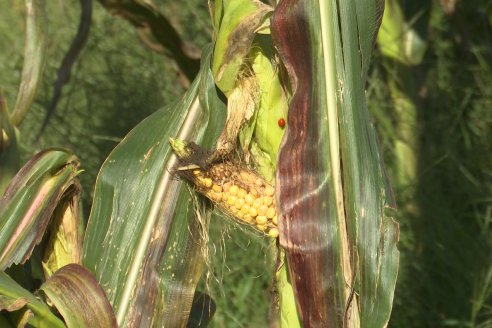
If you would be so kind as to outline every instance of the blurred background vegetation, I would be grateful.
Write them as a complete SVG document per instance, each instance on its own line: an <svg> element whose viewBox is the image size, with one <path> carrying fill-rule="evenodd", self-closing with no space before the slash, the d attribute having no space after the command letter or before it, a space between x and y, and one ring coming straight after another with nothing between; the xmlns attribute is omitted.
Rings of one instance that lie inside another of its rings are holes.
<svg viewBox="0 0 492 328"><path fill-rule="evenodd" d="M399 207L400 239L399 248L401 252L400 269L390 327L492 327L492 1L423 1L399 1L407 25L426 46L422 59L409 65L387 57L377 47L367 89L369 106L380 137L380 142ZM94 2L91 30L88 40L72 70L70 81L65 86L56 110L43 133L39 135L52 94L57 70L77 30L80 13L79 1L46 1L49 24L48 58L43 84L32 109L20 128L23 163L35 152L48 147L70 148L80 157L84 171L81 177L84 188L84 210L87 218L97 171L107 155L132 127L159 108L178 99L188 86L171 54L153 51L142 40L133 26L123 19L111 16L98 2ZM210 269L204 276L203 285L217 301L217 311L211 327L264 327L269 314L272 281L268 241L246 234L236 227L218 219L212 224ZM0 8L0 84L9 104L14 103L22 69L25 7L23 1L1 1ZM190 49L200 49L211 40L212 31L207 2L203 0L189 0L178 2L155 0L155 4L169 20ZM407 145L407 152L399 151L399 142Z"/></svg>

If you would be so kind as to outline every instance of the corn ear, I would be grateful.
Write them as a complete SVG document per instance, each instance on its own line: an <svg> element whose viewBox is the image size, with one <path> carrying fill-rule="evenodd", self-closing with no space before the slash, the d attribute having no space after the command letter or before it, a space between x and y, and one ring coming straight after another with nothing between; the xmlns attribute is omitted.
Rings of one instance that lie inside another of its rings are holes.
<svg viewBox="0 0 492 328"><path fill-rule="evenodd" d="M242 167L234 162L228 161L213 163L203 168L199 165L193 164L194 156L203 156L205 153L200 153L197 146L180 140L170 139L170 143L181 162L176 169L177 174L193 184L198 192L209 199L226 214L243 223L253 226L258 230L274 238L278 236L276 203L274 198L275 190L273 186L254 171ZM184 154L190 156L179 156Z"/></svg>

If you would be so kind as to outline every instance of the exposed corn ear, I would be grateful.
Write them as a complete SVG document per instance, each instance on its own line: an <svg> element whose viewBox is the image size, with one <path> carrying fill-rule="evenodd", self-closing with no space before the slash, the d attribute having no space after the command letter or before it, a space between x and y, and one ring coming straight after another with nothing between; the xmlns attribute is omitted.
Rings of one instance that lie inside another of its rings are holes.
<svg viewBox="0 0 492 328"><path fill-rule="evenodd" d="M254 226L259 230L273 237L278 236L278 231L276 223L276 212L274 196L274 188L257 174L250 170L242 168L230 161L211 165L207 170L197 169L191 170L191 174L181 171L181 175L185 177L194 184L198 192L202 194L211 200L222 210L234 218L243 222Z"/></svg>
<svg viewBox="0 0 492 328"><path fill-rule="evenodd" d="M235 219L253 226L258 230L274 238L278 236L277 215L274 196L275 190L273 186L253 171L242 167L235 163L228 161L210 164L205 169L190 162L193 155L192 148L197 147L181 141L170 140L173 148L177 146L182 149L175 149L176 155L185 154L176 170L179 175L193 184L198 192L207 197L223 211Z"/></svg>

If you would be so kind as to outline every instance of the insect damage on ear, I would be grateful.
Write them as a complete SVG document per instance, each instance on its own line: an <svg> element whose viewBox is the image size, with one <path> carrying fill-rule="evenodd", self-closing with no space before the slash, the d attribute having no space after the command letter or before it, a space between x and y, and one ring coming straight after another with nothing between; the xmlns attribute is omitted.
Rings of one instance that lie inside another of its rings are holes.
<svg viewBox="0 0 492 328"><path fill-rule="evenodd" d="M224 212L240 222L245 223L274 238L278 236L279 232L277 226L277 214L274 197L275 191L274 187L255 172L229 160L210 162L211 152L200 147L196 144L180 140L170 139L170 143L179 160L175 173L192 184L198 192L209 199Z"/></svg>

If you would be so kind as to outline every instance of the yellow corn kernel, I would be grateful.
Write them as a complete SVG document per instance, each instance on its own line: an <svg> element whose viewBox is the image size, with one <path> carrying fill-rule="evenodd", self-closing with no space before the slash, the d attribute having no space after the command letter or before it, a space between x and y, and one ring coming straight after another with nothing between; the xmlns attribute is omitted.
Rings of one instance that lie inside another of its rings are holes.
<svg viewBox="0 0 492 328"><path fill-rule="evenodd" d="M232 195L234 195L234 196L238 194L239 189L238 186L234 185L232 185L229 190L228 192Z"/></svg>
<svg viewBox="0 0 492 328"><path fill-rule="evenodd" d="M210 199L216 202L220 202L222 199L222 193L213 192L212 190L212 192L208 194Z"/></svg>
<svg viewBox="0 0 492 328"><path fill-rule="evenodd" d="M268 231L268 235L273 238L277 238L279 236L279 232L277 228L272 228Z"/></svg>
<svg viewBox="0 0 492 328"><path fill-rule="evenodd" d="M262 198L258 198L254 200L253 205L255 208L259 209L262 205Z"/></svg>
<svg viewBox="0 0 492 328"><path fill-rule="evenodd" d="M260 224L256 226L258 230L263 231L265 231L267 229L267 225L264 225Z"/></svg>
<svg viewBox="0 0 492 328"><path fill-rule="evenodd" d="M196 176L200 176L201 175L201 171L197 169L195 170L193 170L193 174Z"/></svg>
<svg viewBox="0 0 492 328"><path fill-rule="evenodd" d="M237 198L235 203L235 207L239 210L240 209L244 206L245 202L244 199L240 198Z"/></svg>
<svg viewBox="0 0 492 328"><path fill-rule="evenodd" d="M245 197L245 199L246 203L250 204L254 204L253 203L255 199L253 195L248 193Z"/></svg>
<svg viewBox="0 0 492 328"><path fill-rule="evenodd" d="M268 220L266 216L264 216L258 215L256 218L256 223L260 225L264 225L267 224Z"/></svg>
<svg viewBox="0 0 492 328"><path fill-rule="evenodd" d="M204 178L203 180L202 178L203 185L208 188L211 188L213 184L213 183L212 179L208 178Z"/></svg>
<svg viewBox="0 0 492 328"><path fill-rule="evenodd" d="M247 194L246 190L245 190L241 188L239 188L238 191L237 196L241 198L245 198Z"/></svg>
<svg viewBox="0 0 492 328"><path fill-rule="evenodd" d="M263 197L263 204L267 206L271 206L273 203L273 198L270 196L265 196L267 197Z"/></svg>
<svg viewBox="0 0 492 328"><path fill-rule="evenodd" d="M220 192L222 191L222 187L216 184L213 184L212 186L212 190L216 192Z"/></svg>
<svg viewBox="0 0 492 328"><path fill-rule="evenodd" d="M237 198L235 196L231 195L230 195L227 200L227 203L232 206L233 205L236 203Z"/></svg>
<svg viewBox="0 0 492 328"><path fill-rule="evenodd" d="M258 215L257 211L255 207L251 207L249 213L250 216L252 217L256 217Z"/></svg>
<svg viewBox="0 0 492 328"><path fill-rule="evenodd" d="M241 212L245 213L249 213L250 209L251 209L250 205L249 205L245 203L242 207L241 210Z"/></svg>
<svg viewBox="0 0 492 328"><path fill-rule="evenodd" d="M255 223L255 219L249 215L244 215L243 220L248 223L252 224Z"/></svg>
<svg viewBox="0 0 492 328"><path fill-rule="evenodd" d="M257 209L258 215L265 216L267 212L268 208L267 206L263 205L262 205Z"/></svg>
<svg viewBox="0 0 492 328"><path fill-rule="evenodd" d="M269 207L266 212L266 217L271 219L275 216L276 212L276 211L273 207Z"/></svg>
<svg viewBox="0 0 492 328"><path fill-rule="evenodd" d="M275 215L272 219L272 221L276 226L278 223L277 215Z"/></svg>

